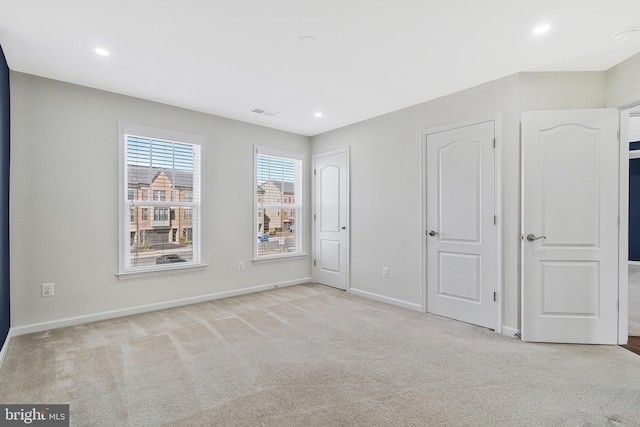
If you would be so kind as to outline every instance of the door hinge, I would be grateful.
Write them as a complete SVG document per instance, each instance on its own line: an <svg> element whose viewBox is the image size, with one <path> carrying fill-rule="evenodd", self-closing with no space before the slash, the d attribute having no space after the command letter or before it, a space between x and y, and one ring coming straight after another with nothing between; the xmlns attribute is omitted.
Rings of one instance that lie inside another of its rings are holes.
<svg viewBox="0 0 640 427"><path fill-rule="evenodd" d="M314 171L314 177L317 173L316 169L315 168Z"/></svg>
<svg viewBox="0 0 640 427"><path fill-rule="evenodd" d="M313 217L314 221L316 221L316 215L315 213Z"/></svg>
<svg viewBox="0 0 640 427"><path fill-rule="evenodd" d="M619 143L620 140L620 130L618 130L617 133L617 139Z"/></svg>
<svg viewBox="0 0 640 427"><path fill-rule="evenodd" d="M314 258L313 265L316 266L316 261Z"/></svg>
<svg viewBox="0 0 640 427"><path fill-rule="evenodd" d="M495 292L493 292L493 301L496 302L497 300L497 293Z"/></svg>
<svg viewBox="0 0 640 427"><path fill-rule="evenodd" d="M497 225L497 215L494 215L493 220L494 225Z"/></svg>
<svg viewBox="0 0 640 427"><path fill-rule="evenodd" d="M496 139L494 136L493 141L493 149L497 148L496 147Z"/></svg>

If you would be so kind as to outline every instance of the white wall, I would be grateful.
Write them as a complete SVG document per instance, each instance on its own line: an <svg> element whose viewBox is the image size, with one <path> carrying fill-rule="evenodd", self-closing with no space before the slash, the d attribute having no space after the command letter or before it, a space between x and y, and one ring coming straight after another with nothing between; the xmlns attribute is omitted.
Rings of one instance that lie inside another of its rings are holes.
<svg viewBox="0 0 640 427"><path fill-rule="evenodd" d="M546 72L544 73L519 73L520 111L572 109L580 109L601 108L605 107L606 87L606 72Z"/></svg>
<svg viewBox="0 0 640 427"><path fill-rule="evenodd" d="M330 132L312 137L313 154L350 146L351 200L351 287L356 289L394 299L416 306L421 305L422 271L422 256L425 237L422 227L422 131L428 128L459 121L501 113L502 119L500 150L506 159L503 168L503 198L507 201L503 207L504 252L506 260L504 272L505 323L517 326L517 278L518 146L518 77L514 75L448 96L401 110ZM391 267L390 279L382 278L382 266Z"/></svg>
<svg viewBox="0 0 640 427"><path fill-rule="evenodd" d="M23 74L11 72L12 137L11 178L11 278L12 328L55 320L248 288L266 284L300 280L310 277L310 259L253 265L251 261L254 240L253 179L253 143L305 153L310 164L309 139L305 137L165 105ZM205 239L208 266L205 270L168 276L120 281L116 276L118 261L118 121L202 135L205 139L207 233ZM40 298L40 283L55 282L55 297ZM237 272L237 261L246 261L246 271ZM310 251L310 234L307 229L306 252Z"/></svg>
<svg viewBox="0 0 640 427"><path fill-rule="evenodd" d="M602 107L613 98L633 93L640 62L633 60L606 73L525 73L511 76L311 138L295 135L187 110L13 72L11 76L12 104L11 238L12 327L14 327L247 288L260 285L304 279L310 276L310 259L257 265L251 264L253 238L253 143L307 153L319 153L346 147L351 147L351 287L417 306L421 305L423 232L422 228L421 133L427 128L500 113L502 120L500 149L502 164L503 325L516 330L519 326L520 145L519 140L520 113L525 110ZM206 239L209 266L203 271L168 277L118 281L117 276L117 121L204 135L206 142L208 232ZM56 297L40 299L40 283L56 282ZM382 279L382 266L391 267L390 279ZM237 261L246 261L247 271L237 273ZM311 249L307 230L307 252Z"/></svg>
<svg viewBox="0 0 640 427"><path fill-rule="evenodd" d="M607 105L615 108L637 105L640 101L640 52L608 70L606 74L606 99Z"/></svg>
<svg viewBox="0 0 640 427"><path fill-rule="evenodd" d="M640 116L633 116L629 118L629 142L635 142L640 141Z"/></svg>
<svg viewBox="0 0 640 427"><path fill-rule="evenodd" d="M605 72L587 73L526 73L510 76L431 101L323 134L311 138L313 154L345 147L351 148L351 287L419 307L423 284L421 274L421 256L425 237L422 229L421 132L427 128L500 113L502 126L499 147L502 159L502 270L503 282L502 293L503 325L511 330L519 328L520 285L519 280L520 216L520 148L519 129L521 112L527 110L585 108L604 107L605 97ZM391 278L383 279L381 273L383 265L391 268Z"/></svg>

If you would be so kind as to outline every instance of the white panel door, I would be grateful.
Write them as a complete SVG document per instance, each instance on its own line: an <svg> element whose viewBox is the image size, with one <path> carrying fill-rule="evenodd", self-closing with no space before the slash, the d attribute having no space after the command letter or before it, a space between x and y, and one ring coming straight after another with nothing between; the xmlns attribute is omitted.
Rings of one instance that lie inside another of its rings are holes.
<svg viewBox="0 0 640 427"><path fill-rule="evenodd" d="M617 344L618 296L618 183L619 178L618 111L611 109L593 110L524 112L522 118L523 215L522 226L522 340L529 341L571 343Z"/></svg>
<svg viewBox="0 0 640 427"><path fill-rule="evenodd" d="M495 121L481 123L426 135L427 225L427 312L490 328L495 328L495 305L494 296L496 279L494 214L495 210L494 178L495 174L493 145L495 134Z"/></svg>
<svg viewBox="0 0 640 427"><path fill-rule="evenodd" d="M316 155L313 159L314 165L314 245L313 278L315 282L346 290L348 281L348 202L348 150L333 153Z"/></svg>

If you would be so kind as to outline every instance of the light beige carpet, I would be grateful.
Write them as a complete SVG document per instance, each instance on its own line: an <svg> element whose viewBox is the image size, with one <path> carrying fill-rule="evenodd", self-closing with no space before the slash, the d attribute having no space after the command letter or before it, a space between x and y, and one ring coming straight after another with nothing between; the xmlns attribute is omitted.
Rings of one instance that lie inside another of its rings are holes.
<svg viewBox="0 0 640 427"><path fill-rule="evenodd" d="M524 343L475 326L378 303L319 285L303 285L14 338L0 375L0 403L70 403L72 425L84 426L454 426L640 426L640 357L620 347L536 344Z"/></svg>

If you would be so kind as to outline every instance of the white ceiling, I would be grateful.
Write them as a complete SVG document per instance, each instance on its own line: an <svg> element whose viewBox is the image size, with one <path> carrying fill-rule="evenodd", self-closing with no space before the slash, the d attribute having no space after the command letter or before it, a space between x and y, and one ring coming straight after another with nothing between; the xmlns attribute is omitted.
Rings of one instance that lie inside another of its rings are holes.
<svg viewBox="0 0 640 427"><path fill-rule="evenodd" d="M520 71L542 71L605 70L640 51L640 35L618 44L611 35L629 28L640 28L640 0L565 0L318 0L106 0L0 0L0 42L12 70L120 93L306 135L314 135L438 97ZM533 27L545 21L554 27L540 37L532 34ZM256 107L279 113L270 118L249 111ZM317 42L309 47L299 41L300 36L312 35ZM108 49L112 54L104 58L93 53L96 46ZM313 117L320 110L322 118Z"/></svg>

